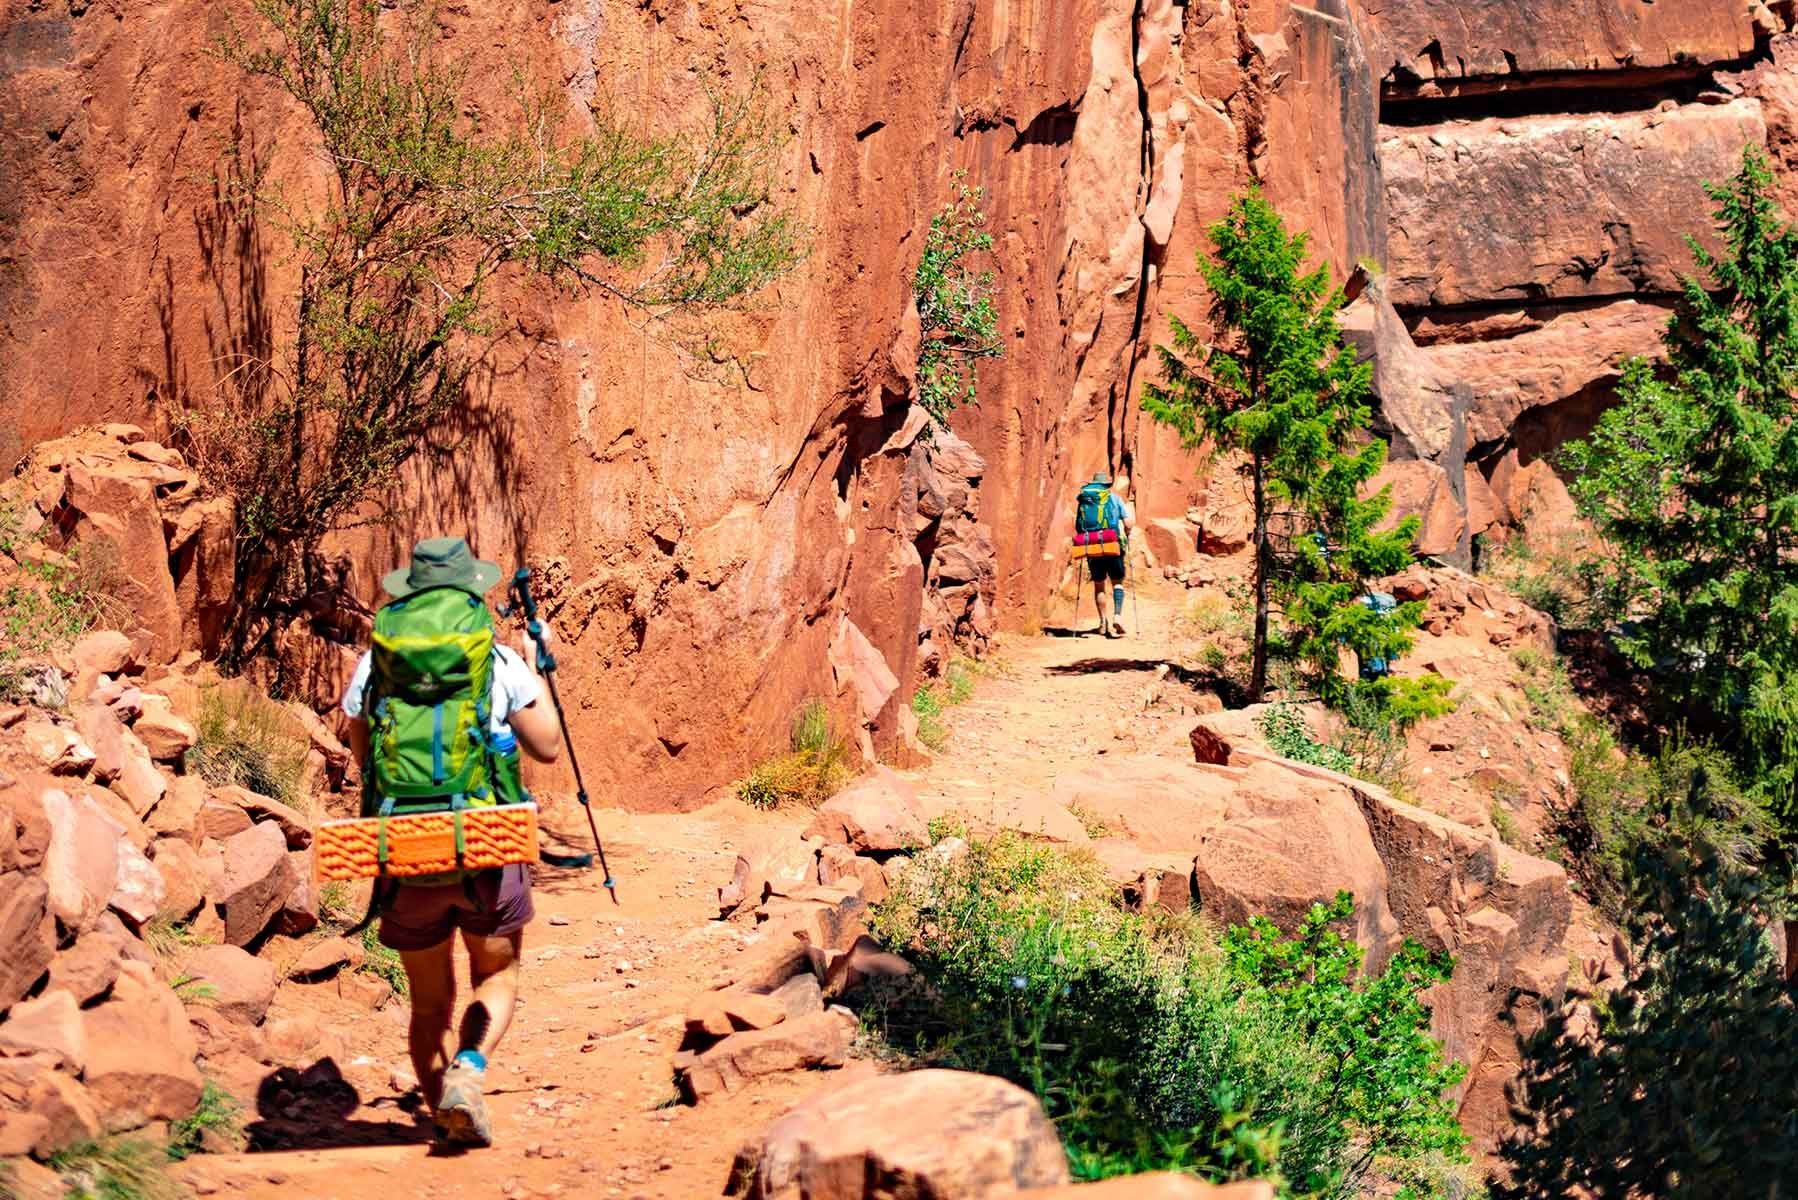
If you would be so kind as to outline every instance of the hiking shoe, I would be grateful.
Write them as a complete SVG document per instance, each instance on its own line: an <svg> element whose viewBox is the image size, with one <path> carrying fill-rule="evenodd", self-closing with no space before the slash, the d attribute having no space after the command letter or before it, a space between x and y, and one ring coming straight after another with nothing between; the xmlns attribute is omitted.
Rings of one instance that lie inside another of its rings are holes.
<svg viewBox="0 0 1798 1200"><path fill-rule="evenodd" d="M444 1130L444 1140L454 1145L488 1147L493 1143L492 1128L482 1095L482 1072L458 1061L445 1070L442 1083L442 1096L435 1115L436 1122Z"/></svg>
<svg viewBox="0 0 1798 1200"><path fill-rule="evenodd" d="M1121 625L1114 621L1112 627L1113 635L1120 636L1127 636L1127 631Z"/></svg>

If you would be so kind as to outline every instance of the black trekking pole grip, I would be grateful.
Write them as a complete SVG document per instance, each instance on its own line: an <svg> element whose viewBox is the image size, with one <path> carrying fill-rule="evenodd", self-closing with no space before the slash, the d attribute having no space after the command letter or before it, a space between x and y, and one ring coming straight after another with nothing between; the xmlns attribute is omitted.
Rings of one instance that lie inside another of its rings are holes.
<svg viewBox="0 0 1798 1200"><path fill-rule="evenodd" d="M586 815L604 876L603 883L614 901L618 903L614 878L610 871L579 765L578 758L568 727L555 678L556 660L548 649L536 602L529 589L530 569L522 565L514 575L511 586L517 605L524 615L527 632L535 646L538 670L542 673L568 754L577 789L577 799Z"/></svg>

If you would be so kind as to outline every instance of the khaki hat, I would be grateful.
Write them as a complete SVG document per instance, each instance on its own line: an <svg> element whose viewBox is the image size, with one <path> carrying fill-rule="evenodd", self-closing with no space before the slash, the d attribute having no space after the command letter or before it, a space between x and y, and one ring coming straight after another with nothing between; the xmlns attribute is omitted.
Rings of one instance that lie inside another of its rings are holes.
<svg viewBox="0 0 1798 1200"><path fill-rule="evenodd" d="M1112 481L1110 474L1104 470L1099 470L1093 477L1089 483L1103 485L1110 485Z"/></svg>
<svg viewBox="0 0 1798 1200"><path fill-rule="evenodd" d="M484 594L500 580L502 572L497 564L475 558L465 540L459 536L424 539L415 546L409 566L389 572L382 580L383 588L396 599L433 587L454 587L478 595Z"/></svg>

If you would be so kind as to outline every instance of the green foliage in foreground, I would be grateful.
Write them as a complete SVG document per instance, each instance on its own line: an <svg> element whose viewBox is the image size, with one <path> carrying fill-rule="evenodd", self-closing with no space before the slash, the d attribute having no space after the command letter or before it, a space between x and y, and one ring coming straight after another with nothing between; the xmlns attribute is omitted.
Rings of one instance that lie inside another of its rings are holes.
<svg viewBox="0 0 1798 1200"><path fill-rule="evenodd" d="M925 850L875 913L876 935L918 964L920 983L868 1008L868 1018L897 1049L954 1066L1001 1075L1033 1089L1056 1120L1078 1177L1093 1179L1157 1169L1185 1170L1214 1179L1273 1177L1292 1195L1349 1197L1385 1179L1424 1197L1465 1164L1465 1139L1443 1094L1463 1076L1461 1066L1445 1063L1418 995L1447 976L1451 964L1409 943L1378 975L1360 976L1360 948L1334 930L1353 910L1348 895L1315 909L1290 937L1261 920L1214 941L1191 917L1130 913L1117 906L1102 867L1089 856L1045 847L1007 835L954 855Z"/></svg>
<svg viewBox="0 0 1798 1200"><path fill-rule="evenodd" d="M1517 1110L1533 1127L1503 1149L1511 1179L1494 1184L1497 1195L1516 1200L1582 1195L1601 1200L1789 1197L1798 1169L1798 1017L1792 989L1783 983L1764 929L1781 916L1789 880L1776 872L1745 870L1712 835L1729 824L1714 811L1708 776L1697 768L1663 837L1639 839L1632 857L1622 936L1623 977L1598 996L1575 992L1528 1042Z"/></svg>
<svg viewBox="0 0 1798 1200"><path fill-rule="evenodd" d="M1636 360L1625 369L1617 406L1607 412L1587 439L1570 444L1562 455L1579 509L1599 530L1605 551L1591 563L1614 615L1627 619L1617 643L1641 667L1652 668L1671 712L1714 716L1705 732L1733 751L1741 778L1776 803L1791 830L1798 831L1798 382L1798 232L1783 221L1773 202L1774 176L1763 152L1750 148L1732 181L1709 189L1724 250L1716 255L1691 241L1701 277L1686 277L1679 309L1664 333L1670 376Z"/></svg>

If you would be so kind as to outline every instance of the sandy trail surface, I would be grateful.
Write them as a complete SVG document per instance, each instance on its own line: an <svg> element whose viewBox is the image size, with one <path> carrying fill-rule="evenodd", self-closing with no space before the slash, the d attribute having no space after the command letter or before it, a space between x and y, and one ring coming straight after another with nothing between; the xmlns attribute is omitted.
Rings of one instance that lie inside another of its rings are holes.
<svg viewBox="0 0 1798 1200"><path fill-rule="evenodd" d="M857 1061L843 1071L778 1075L695 1107L679 1103L670 1071L689 1001L728 975L732 962L758 935L749 923L716 921L716 886L728 880L737 847L772 832L799 832L805 813L759 814L731 799L696 813L643 815L604 810L599 821L619 886L616 905L593 872L542 870L537 879L535 922L527 929L522 1003L513 1027L487 1075L498 1142L493 1149L453 1155L432 1152L424 1128L403 1106L405 1004L396 998L374 1014L355 1008L327 986L284 985L275 1012L306 1011L343 1038L345 1083L328 1102L266 1095L250 1118L278 1123L290 1148L251 1154L195 1157L180 1172L200 1194L362 1200L408 1197L700 1197L720 1195L737 1148L804 1097L874 1065ZM1159 671L1170 604L1152 593L1140 597L1124 639L1096 637L1090 592L1082 600L1082 635L1063 629L1007 640L996 669L980 674L970 701L949 711L952 745L911 777L932 807L969 813L1044 790L1063 772L1102 765L1107 754L1184 751L1183 703Z"/></svg>

